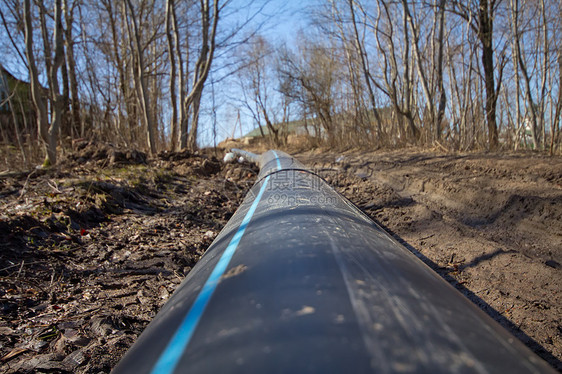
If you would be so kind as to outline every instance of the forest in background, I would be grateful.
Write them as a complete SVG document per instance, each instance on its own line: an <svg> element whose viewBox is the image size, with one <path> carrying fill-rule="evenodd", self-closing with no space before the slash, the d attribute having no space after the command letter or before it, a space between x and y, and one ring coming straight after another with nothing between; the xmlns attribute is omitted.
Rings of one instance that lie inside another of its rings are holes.
<svg viewBox="0 0 562 374"><path fill-rule="evenodd" d="M277 1L202 0L4 0L0 6L1 37L0 128L2 163L9 168L30 166L44 158L44 166L55 164L59 153L72 149L73 140L83 139L110 142L119 147L140 149L152 154L165 150L196 149L202 144L217 143L221 127L231 130L235 121L260 130L277 147L287 142L289 124L298 123L311 145L376 148L410 146L435 146L458 151L535 149L559 155L562 94L560 83L562 68L562 6L558 0L472 0L468 1L422 0L317 0L299 8L281 8ZM291 39L279 38L278 15L289 10L292 17L307 18L306 27L290 31Z"/></svg>

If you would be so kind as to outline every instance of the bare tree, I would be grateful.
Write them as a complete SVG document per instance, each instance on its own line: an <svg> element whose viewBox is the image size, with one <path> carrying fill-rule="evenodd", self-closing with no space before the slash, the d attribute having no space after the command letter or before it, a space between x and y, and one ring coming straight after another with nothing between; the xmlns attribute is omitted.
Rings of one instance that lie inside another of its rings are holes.
<svg viewBox="0 0 562 374"><path fill-rule="evenodd" d="M529 104L529 108L531 121L531 136L535 150L539 146L538 132L537 105L532 95L531 82L531 78L529 75L528 69L521 52L520 34L518 28L519 0L512 1L512 13L514 36L513 34L515 49L515 57L517 60L517 64L515 68L518 72L520 69L524 79L525 87L525 95Z"/></svg>
<svg viewBox="0 0 562 374"><path fill-rule="evenodd" d="M351 17L352 28L353 28L354 45L360 61L364 79L369 99L376 124L377 134L379 138L382 134L382 128L381 123L382 121L378 110L372 83L373 79L369 66L367 53L362 39L359 34L355 11L354 0L348 0L349 9Z"/></svg>
<svg viewBox="0 0 562 374"><path fill-rule="evenodd" d="M144 56L144 50L141 45L141 38L139 28L137 21L137 15L131 2L131 0L126 0L126 8L129 11L124 10L125 17L128 21L127 30L130 42L136 58L136 78L135 82L139 93L139 100L141 104L142 112L142 117L144 124L147 137L148 148L151 154L156 153L154 126L150 103L150 97L147 86L146 67Z"/></svg>
<svg viewBox="0 0 562 374"><path fill-rule="evenodd" d="M488 137L488 145L491 150L497 149L499 145L496 111L499 92L502 82L504 61L498 65L498 76L497 83L495 78L496 69L494 62L494 20L496 11L501 0L481 0L476 4L473 2L467 5L463 2L455 1L453 4L453 12L464 18L469 24L471 28L476 34L480 42L482 51L481 58L482 65L484 72L484 78L486 97L485 108L487 121Z"/></svg>
<svg viewBox="0 0 562 374"><path fill-rule="evenodd" d="M438 45L437 66L437 75L436 82L439 94L439 101L436 122L436 131L435 131L437 140L440 140L443 129L443 120L444 118L447 100L447 96L444 85L443 70L444 63L445 27L444 21L445 19L445 0L438 0L439 2L437 6L438 8L436 12L436 19L438 19L439 26L437 41Z"/></svg>
<svg viewBox="0 0 562 374"><path fill-rule="evenodd" d="M33 39L32 8L29 0L24 0L25 39L26 49L26 54L30 77L30 82L33 100L36 110L39 133L45 145L46 155L43 165L47 167L56 164L57 158L57 153L56 149L63 107L63 102L60 94L58 73L64 61L64 49L62 19L62 9L61 0L54 0L53 47L51 43L45 17L46 10L43 5L39 4L40 24L43 40L45 63L47 67L47 78L49 86L48 92L51 103L51 116L49 120L44 92L39 82L39 75L33 48L34 44Z"/></svg>
<svg viewBox="0 0 562 374"><path fill-rule="evenodd" d="M192 116L191 127L188 135L182 131L181 138L181 148L187 148L191 150L197 149L197 140L201 99L205 83L209 74L213 60L216 47L216 37L220 14L225 4L220 5L218 0L213 0L212 9L211 8L210 0L200 0L201 34L201 40L199 56L194 69L191 89L184 100L185 114L192 110Z"/></svg>
<svg viewBox="0 0 562 374"><path fill-rule="evenodd" d="M410 65L410 43L407 22L407 12L403 10L401 23L396 23L395 14L391 10L391 6L388 2L380 0L377 5L377 14L373 25L377 48L382 58L380 63L383 69L382 76L382 82L375 81L377 86L390 100L395 111L399 116L399 121L406 119L410 135L416 143L420 136L420 131L414 120L413 93L413 71ZM401 26L402 36L401 44L403 49L401 59L403 64L402 68L398 63L399 59L397 53L399 49L396 44L397 33L396 28Z"/></svg>
<svg viewBox="0 0 562 374"><path fill-rule="evenodd" d="M426 100L426 104L430 117L430 121L434 122L437 117L435 111L434 96L430 89L430 87L426 71L422 65L422 55L420 50L419 31L418 27L411 13L407 0L402 0L403 10L405 19L410 28L412 35L412 44L414 52L414 59L417 71ZM404 28L409 27L405 25Z"/></svg>
<svg viewBox="0 0 562 374"><path fill-rule="evenodd" d="M486 93L486 111L488 130L489 146L492 151L498 148L498 133L496 119L496 108L499 90L501 86L501 73L496 88L495 77L493 40L494 12L496 4L496 0L480 0L478 11L478 36L482 45L482 65L484 70Z"/></svg>
<svg viewBox="0 0 562 374"><path fill-rule="evenodd" d="M310 40L302 40L298 55L284 49L280 56L280 71L281 79L291 84L285 84L285 95L299 102L303 106L304 112L318 119L324 134L318 132L316 137L325 137L330 145L335 145L337 137L336 121L334 121L335 107L335 90L338 80L338 71L340 67L335 58L333 49L318 42Z"/></svg>
<svg viewBox="0 0 562 374"><path fill-rule="evenodd" d="M184 72L184 56L182 51L177 17L176 15L175 6L172 6L171 11L172 22L171 23L174 39L174 44L176 52L179 81L179 109L178 132L176 139L172 138L173 147L178 148L180 145L180 138L182 133L187 133L187 129L188 119L185 104L184 106L185 101L187 86L186 72ZM189 66L189 36L186 39L186 55L185 62L186 66Z"/></svg>
<svg viewBox="0 0 562 374"><path fill-rule="evenodd" d="M76 6L79 6L79 1L64 0L63 4L65 21L65 49L66 65L68 73L69 84L71 100L71 108L72 128L75 135L79 134L78 130L81 123L80 104L76 68L76 63L74 53L73 24L74 26L74 13Z"/></svg>
<svg viewBox="0 0 562 374"><path fill-rule="evenodd" d="M551 128L551 134L550 155L554 155L554 148L559 145L560 137L560 121L562 110L562 92L560 80L562 76L562 40L559 39L558 42L559 43L557 51L558 75L558 96L555 107L555 112ZM559 5L559 12L560 20L562 20L562 5ZM562 22L559 25L558 36L562 35Z"/></svg>
<svg viewBox="0 0 562 374"><path fill-rule="evenodd" d="M271 103L272 97L271 92L276 85L273 74L273 52L272 47L263 36L257 35L247 44L241 50L241 54L246 57L242 62L243 65L238 74L241 81L241 87L247 100L246 105L261 128L261 119L263 119L275 145L280 146L279 129L272 123L276 121L275 116ZM251 107L255 105L255 110Z"/></svg>
<svg viewBox="0 0 562 374"><path fill-rule="evenodd" d="M510 12L511 18L512 38L511 42L515 87L515 127L514 125L515 132L514 136L515 144L515 150L517 150L519 143L520 133L523 128L524 131L524 125L521 116L520 102L519 98L521 90L520 89L519 66L520 41L519 26L519 0L510 0Z"/></svg>
<svg viewBox="0 0 562 374"><path fill-rule="evenodd" d="M174 50L175 46L173 34L174 31L177 37L177 31L174 26L175 16L175 0L167 0L166 7L166 32L168 47L168 55L170 66L170 77L169 81L170 89L170 98L172 110L171 117L171 150L174 151L176 150L179 129L177 103L176 76L177 69L176 64L177 55Z"/></svg>

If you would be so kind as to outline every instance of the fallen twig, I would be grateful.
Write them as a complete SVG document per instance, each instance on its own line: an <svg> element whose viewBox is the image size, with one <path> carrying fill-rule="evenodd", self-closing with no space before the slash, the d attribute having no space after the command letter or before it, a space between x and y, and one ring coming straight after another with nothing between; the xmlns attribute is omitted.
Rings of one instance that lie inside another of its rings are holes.
<svg viewBox="0 0 562 374"><path fill-rule="evenodd" d="M21 199L25 193L26 191L27 185L28 187L29 180L33 174L34 175L36 173L38 169L34 169L27 177L23 187L22 187L19 198Z"/></svg>
<svg viewBox="0 0 562 374"><path fill-rule="evenodd" d="M62 194L63 192L59 189L57 184L56 181L52 180L51 181L47 181L47 183L53 190L56 194ZM49 183L52 182L53 184Z"/></svg>

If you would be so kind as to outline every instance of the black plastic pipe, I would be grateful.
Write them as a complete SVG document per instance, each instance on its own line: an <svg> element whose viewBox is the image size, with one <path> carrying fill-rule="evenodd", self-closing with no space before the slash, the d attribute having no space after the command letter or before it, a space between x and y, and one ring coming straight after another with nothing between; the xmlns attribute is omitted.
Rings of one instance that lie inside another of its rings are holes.
<svg viewBox="0 0 562 374"><path fill-rule="evenodd" d="M548 373L554 370L445 281L320 178L293 158L279 151L269 151L257 158L261 168L258 179L241 206L194 268L116 367L113 373L368 373Z"/></svg>

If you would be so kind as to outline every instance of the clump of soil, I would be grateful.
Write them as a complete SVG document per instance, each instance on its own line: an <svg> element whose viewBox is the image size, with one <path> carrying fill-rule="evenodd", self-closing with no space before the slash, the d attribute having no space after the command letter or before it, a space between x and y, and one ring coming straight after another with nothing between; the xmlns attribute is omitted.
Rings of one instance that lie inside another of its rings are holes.
<svg viewBox="0 0 562 374"><path fill-rule="evenodd" d="M94 164L102 167L110 165L145 164L147 163L147 155L143 152L133 149L121 150L110 144L100 144L96 142L83 140L73 144L74 151L66 155L61 163L62 167L66 166L83 165L90 165Z"/></svg>
<svg viewBox="0 0 562 374"><path fill-rule="evenodd" d="M342 154L307 152L296 157L314 169L361 209L485 311L558 370L562 370L562 210L562 159L532 154L439 154L414 150L401 150L392 152L349 152Z"/></svg>
<svg viewBox="0 0 562 374"><path fill-rule="evenodd" d="M0 350L0 372L12 373L50 372L69 373L109 372L198 260L234 212L255 180L257 167L246 164L223 164L211 155L187 153L164 153L152 161L137 151L121 152L110 146L85 143L73 154L67 155L58 169L18 174L0 178Z"/></svg>

